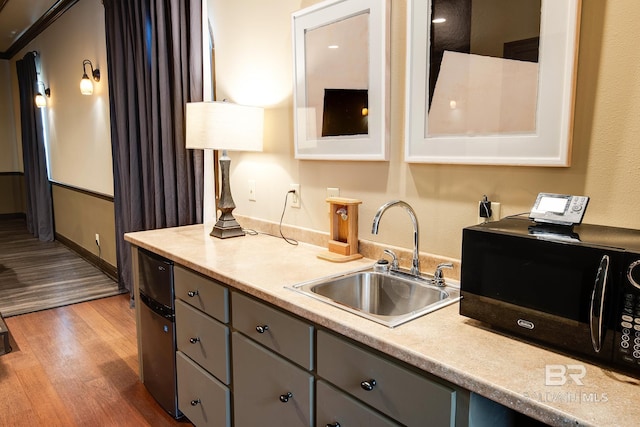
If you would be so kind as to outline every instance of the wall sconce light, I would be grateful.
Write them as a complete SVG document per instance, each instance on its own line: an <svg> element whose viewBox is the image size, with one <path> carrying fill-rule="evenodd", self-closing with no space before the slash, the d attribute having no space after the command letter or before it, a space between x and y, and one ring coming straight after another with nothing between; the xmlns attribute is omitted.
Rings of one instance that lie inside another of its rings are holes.
<svg viewBox="0 0 640 427"><path fill-rule="evenodd" d="M39 91L36 95L35 97L35 101L36 107L41 108L42 108L46 107L47 103L45 96L43 96L42 92ZM51 94L50 88L46 88L46 87L44 83L39 81L38 84L39 85L41 84L43 88L43 91L47 98L49 98Z"/></svg>
<svg viewBox="0 0 640 427"><path fill-rule="evenodd" d="M83 95L92 95L93 91L93 84L86 71L86 65L88 64L91 70L91 74L94 81L99 82L100 80L100 73L99 69L94 69L92 64L90 60L85 59L83 62L83 75L80 84L80 90Z"/></svg>

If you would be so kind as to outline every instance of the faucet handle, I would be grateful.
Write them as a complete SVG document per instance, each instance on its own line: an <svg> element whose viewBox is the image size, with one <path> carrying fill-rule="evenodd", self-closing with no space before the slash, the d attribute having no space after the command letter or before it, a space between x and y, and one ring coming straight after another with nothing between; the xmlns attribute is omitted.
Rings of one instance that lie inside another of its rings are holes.
<svg viewBox="0 0 640 427"><path fill-rule="evenodd" d="M441 287L445 285L444 275L443 274L442 269L446 268L449 269L453 269L453 264L451 263L441 263L439 264L438 264L434 273L434 276L432 280L432 284L436 286Z"/></svg>
<svg viewBox="0 0 640 427"><path fill-rule="evenodd" d="M392 270L398 270L399 268L398 259L396 255L392 250L388 249L384 249L383 253L389 255L392 259L391 271Z"/></svg>
<svg viewBox="0 0 640 427"><path fill-rule="evenodd" d="M374 272L386 273L389 271L390 265L389 261L385 259L379 259L374 265Z"/></svg>

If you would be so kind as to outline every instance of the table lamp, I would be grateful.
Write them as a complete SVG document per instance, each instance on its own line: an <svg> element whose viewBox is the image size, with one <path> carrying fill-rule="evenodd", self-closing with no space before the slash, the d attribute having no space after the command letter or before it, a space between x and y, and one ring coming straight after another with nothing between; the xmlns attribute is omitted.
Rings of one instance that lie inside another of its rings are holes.
<svg viewBox="0 0 640 427"><path fill-rule="evenodd" d="M212 149L223 150L219 162L221 174L221 189L217 208L221 213L210 235L219 238L226 238L244 236L244 231L233 216L232 212L235 207L230 188L229 173L230 159L226 151L262 151L264 113L263 108L235 104L228 102L193 102L186 104L186 148L197 149Z"/></svg>

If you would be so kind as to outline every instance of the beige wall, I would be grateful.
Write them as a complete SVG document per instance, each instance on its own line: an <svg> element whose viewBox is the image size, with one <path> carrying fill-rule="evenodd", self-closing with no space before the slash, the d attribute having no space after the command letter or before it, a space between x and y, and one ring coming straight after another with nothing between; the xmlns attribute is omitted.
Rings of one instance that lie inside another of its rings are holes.
<svg viewBox="0 0 640 427"><path fill-rule="evenodd" d="M115 240L114 208L113 201L101 198L69 188L54 185L52 189L53 197L54 217L56 233L74 242L113 266L117 266ZM95 242L95 234L100 236L100 251Z"/></svg>
<svg viewBox="0 0 640 427"><path fill-rule="evenodd" d="M11 81L11 74L16 72L9 67L16 66L8 60L0 60L0 160L0 172L17 172L22 171L22 165L21 152L16 144L16 136L14 124L14 114L12 98Z"/></svg>
<svg viewBox="0 0 640 427"><path fill-rule="evenodd" d="M24 176L18 173L0 173L0 215L5 214L25 213Z"/></svg>
<svg viewBox="0 0 640 427"><path fill-rule="evenodd" d="M7 60L0 60L0 214L24 213L24 197L23 176L16 173L22 171L21 150L19 153L15 132L13 104L11 85L11 71L10 67L14 65Z"/></svg>
<svg viewBox="0 0 640 427"><path fill-rule="evenodd" d="M23 57L28 51L39 51L40 63L38 68L39 78L52 90L44 113L45 137L50 159L50 178L57 182L90 192L85 193L54 186L53 191L54 216L56 232L111 264L116 266L115 245L115 226L113 202L101 196L113 196L107 62L104 23L104 9L101 0L82 0L77 3L9 61L0 61L0 135L0 171L19 171L23 170L20 146L20 125L19 111L19 97L15 62ZM101 81L94 84L94 95L82 96L79 89L83 59L89 59L101 73ZM16 192L14 184L5 177L0 184L0 213L16 204L3 189L10 184ZM102 251L100 255L94 239L96 232L100 234ZM22 205L18 212L25 212Z"/></svg>
<svg viewBox="0 0 640 427"><path fill-rule="evenodd" d="M478 200L485 194L502 203L504 215L528 212L537 192L544 191L590 195L591 201L584 222L640 228L640 145L636 142L640 129L640 52L635 45L640 33L634 17L640 16L640 3L634 0L584 0L579 55L572 168L497 167L408 164L403 161L406 18L406 1L392 1L391 54L391 157L389 162L350 162L300 161L293 159L291 13L312 4L315 0L281 0L272 3L259 0L209 0L215 18L217 97L267 107L264 153L232 153L232 184L237 213L278 222L289 183L301 183L302 209L286 209L285 223L328 232L328 221L325 188L340 187L342 196L362 199L359 238L406 247L411 247L410 221L404 212L391 210L382 220L378 237L370 234L371 220L377 208L388 200L400 198L413 205L420 218L422 251L459 258L462 228L476 222ZM44 76L53 92L47 114L53 152L52 167L54 178L64 183L110 195L112 182L104 34L104 10L99 0L82 0L26 48L41 50ZM78 87L83 58L94 60L104 76L93 97L81 97ZM6 143L0 136L0 165L4 165L7 152L12 158L8 171L22 170L16 147ZM95 249L94 233L108 234L91 225L76 238L89 250ZM0 62L0 72L15 74L14 60ZM256 202L248 201L248 180L256 180ZM73 224L60 224L56 225L64 228L63 236L76 240ZM60 209L59 192L54 192L54 202ZM3 96L0 78L0 105Z"/></svg>
<svg viewBox="0 0 640 427"><path fill-rule="evenodd" d="M406 1L392 1L391 54L391 157L389 162L350 162L298 161L293 159L292 62L290 24L290 13L317 1L281 0L276 3L259 0L211 0L216 48L217 98L266 106L265 152L261 153L232 153L232 186L238 214L279 221L283 202L290 183L301 183L302 209L287 209L284 221L291 224L328 232L328 219L325 195L326 187L339 187L342 196L362 199L359 226L359 238L407 247L412 245L409 218L402 210L391 211L383 218L378 236L370 235L371 221L377 208L390 199L403 199L414 207L421 222L421 251L460 258L462 228L477 221L477 201L485 194L502 203L503 216L529 211L537 193L541 191L589 195L591 199L584 222L640 228L640 121L640 50L635 45L640 33L635 17L640 16L640 3L635 0L584 0L582 10L572 166L568 168L469 166L408 164L403 161L406 21ZM256 202L248 201L248 180L256 180Z"/></svg>
<svg viewBox="0 0 640 427"><path fill-rule="evenodd" d="M50 177L55 181L107 195L113 195L107 64L104 22L104 9L101 0L81 0L11 59L11 69L15 111L19 111L18 89L15 62L20 59L29 51L38 51L40 58L40 77L52 91L45 112L45 137L48 146L50 165ZM80 94L79 85L82 74L82 63L85 58L91 60L95 68L100 69L101 79L99 83L94 83L94 92L91 97ZM17 140L21 138L18 116L16 120Z"/></svg>

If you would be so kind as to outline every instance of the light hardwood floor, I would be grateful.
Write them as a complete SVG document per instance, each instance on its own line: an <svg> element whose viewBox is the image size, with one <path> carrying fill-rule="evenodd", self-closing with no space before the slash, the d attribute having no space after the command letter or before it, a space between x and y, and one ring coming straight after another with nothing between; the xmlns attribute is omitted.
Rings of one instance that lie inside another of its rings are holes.
<svg viewBox="0 0 640 427"><path fill-rule="evenodd" d="M127 294L6 318L6 323L18 348L0 357L0 426L191 426L188 422L175 421L159 406L139 381L135 321L135 311L129 308L129 298Z"/></svg>

